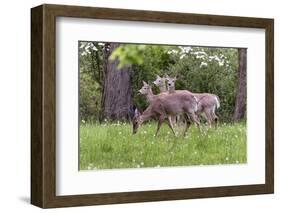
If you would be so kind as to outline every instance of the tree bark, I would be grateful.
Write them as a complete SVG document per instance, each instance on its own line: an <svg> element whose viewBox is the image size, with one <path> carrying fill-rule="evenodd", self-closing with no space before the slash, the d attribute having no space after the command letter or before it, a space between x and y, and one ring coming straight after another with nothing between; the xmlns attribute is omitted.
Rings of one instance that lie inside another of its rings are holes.
<svg viewBox="0 0 281 213"><path fill-rule="evenodd" d="M247 81L246 75L247 65L247 49L245 48L239 48L238 51L239 62L238 73L238 78L236 96L236 100L235 104L234 117L233 116L234 121L238 121L244 118L245 117L246 107L246 101Z"/></svg>
<svg viewBox="0 0 281 213"><path fill-rule="evenodd" d="M106 43L104 50L104 84L102 96L102 118L104 119L124 121L131 120L133 104L132 99L132 95L131 78L132 70L131 66L125 66L120 69L117 68L119 63L118 59L111 61L109 58L111 54L120 44L112 43Z"/></svg>

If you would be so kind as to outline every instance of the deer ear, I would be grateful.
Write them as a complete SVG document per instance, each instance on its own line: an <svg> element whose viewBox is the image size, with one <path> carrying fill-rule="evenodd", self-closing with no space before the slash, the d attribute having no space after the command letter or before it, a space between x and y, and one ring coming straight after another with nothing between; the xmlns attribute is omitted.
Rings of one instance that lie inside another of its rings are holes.
<svg viewBox="0 0 281 213"><path fill-rule="evenodd" d="M148 84L144 81L143 80L143 85L147 85Z"/></svg>
<svg viewBox="0 0 281 213"><path fill-rule="evenodd" d="M166 74L165 77L167 80L171 78Z"/></svg>

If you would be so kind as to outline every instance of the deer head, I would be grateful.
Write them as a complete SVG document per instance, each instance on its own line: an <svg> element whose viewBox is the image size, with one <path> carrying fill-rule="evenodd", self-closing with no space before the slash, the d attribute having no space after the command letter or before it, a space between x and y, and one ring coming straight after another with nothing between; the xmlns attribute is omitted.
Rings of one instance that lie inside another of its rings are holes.
<svg viewBox="0 0 281 213"><path fill-rule="evenodd" d="M152 94L152 91L151 86L144 81L143 82L143 87L138 91L143 95L148 95Z"/></svg>
<svg viewBox="0 0 281 213"><path fill-rule="evenodd" d="M166 83L165 85L166 80L163 76L163 78L158 75L157 74L156 79L153 83L154 84L158 87L159 87L161 92L165 92L166 90Z"/></svg>
<svg viewBox="0 0 281 213"><path fill-rule="evenodd" d="M174 91L175 89L175 81L178 79L175 77L169 77L167 74L165 78L167 80L168 90L170 92Z"/></svg>
<svg viewBox="0 0 281 213"><path fill-rule="evenodd" d="M132 121L133 127L133 134L136 134L138 129L142 122L141 115L142 115L137 108L136 110L135 108L134 116Z"/></svg>

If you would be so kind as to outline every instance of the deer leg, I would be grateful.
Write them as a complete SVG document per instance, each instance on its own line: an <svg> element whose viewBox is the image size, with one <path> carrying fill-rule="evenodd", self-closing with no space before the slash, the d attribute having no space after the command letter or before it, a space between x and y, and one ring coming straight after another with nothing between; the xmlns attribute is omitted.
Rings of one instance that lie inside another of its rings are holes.
<svg viewBox="0 0 281 213"><path fill-rule="evenodd" d="M169 116L168 119L170 119L174 127L174 123L176 125L177 124L176 117L174 116Z"/></svg>
<svg viewBox="0 0 281 213"><path fill-rule="evenodd" d="M175 136L176 136L175 131L174 133L173 125L171 117L172 116L168 116L168 125L172 131Z"/></svg>
<svg viewBox="0 0 281 213"><path fill-rule="evenodd" d="M212 110L207 108L207 109L204 110L204 113L206 117L207 122L210 128L212 127L212 123L213 119Z"/></svg>
<svg viewBox="0 0 281 213"><path fill-rule="evenodd" d="M190 120L187 114L184 114L184 117L186 124L184 132L184 138L186 135L186 133L191 124Z"/></svg>
<svg viewBox="0 0 281 213"><path fill-rule="evenodd" d="M196 115L199 122L201 123L200 115L201 113L200 112L196 112Z"/></svg>
<svg viewBox="0 0 281 213"><path fill-rule="evenodd" d="M155 135L156 136L157 136L160 128L165 118L162 116L160 116L158 122L157 129Z"/></svg>
<svg viewBox="0 0 281 213"><path fill-rule="evenodd" d="M205 112L203 111L201 114L204 119L208 122L208 118Z"/></svg>
<svg viewBox="0 0 281 213"><path fill-rule="evenodd" d="M199 129L201 133L201 128L200 123L195 113L193 112L191 113L190 114L191 119L195 124L198 129L199 127Z"/></svg>
<svg viewBox="0 0 281 213"><path fill-rule="evenodd" d="M215 113L215 109L214 107L211 113L212 115L212 121L214 121L216 128L218 125L219 119L217 115Z"/></svg>

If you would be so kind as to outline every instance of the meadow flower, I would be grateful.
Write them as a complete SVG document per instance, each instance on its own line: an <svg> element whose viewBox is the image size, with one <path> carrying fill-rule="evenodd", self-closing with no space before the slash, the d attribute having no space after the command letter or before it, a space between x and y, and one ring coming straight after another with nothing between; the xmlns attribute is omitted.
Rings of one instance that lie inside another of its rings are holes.
<svg viewBox="0 0 281 213"><path fill-rule="evenodd" d="M239 164L239 162L240 161L236 160L236 163Z"/></svg>
<svg viewBox="0 0 281 213"><path fill-rule="evenodd" d="M142 167L144 164L144 162L141 162Z"/></svg>
<svg viewBox="0 0 281 213"><path fill-rule="evenodd" d="M140 165L138 163L137 168L140 168Z"/></svg>
<svg viewBox="0 0 281 213"><path fill-rule="evenodd" d="M119 135L123 134L121 133L123 132L119 132Z"/></svg>
<svg viewBox="0 0 281 213"><path fill-rule="evenodd" d="M81 120L82 123L85 123L85 120Z"/></svg>
<svg viewBox="0 0 281 213"><path fill-rule="evenodd" d="M230 160L228 159L230 158L226 157L226 161Z"/></svg>

